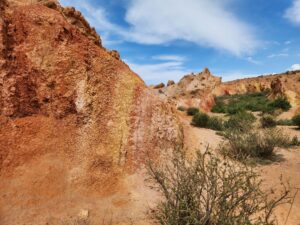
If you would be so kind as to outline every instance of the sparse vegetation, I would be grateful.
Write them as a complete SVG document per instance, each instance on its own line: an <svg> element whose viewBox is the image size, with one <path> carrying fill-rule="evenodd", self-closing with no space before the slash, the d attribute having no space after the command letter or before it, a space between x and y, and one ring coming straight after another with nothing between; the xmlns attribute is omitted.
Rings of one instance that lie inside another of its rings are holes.
<svg viewBox="0 0 300 225"><path fill-rule="evenodd" d="M279 120L275 123L277 123L277 125L284 126L293 126L294 124L292 120L290 119L286 119L282 120L283 119Z"/></svg>
<svg viewBox="0 0 300 225"><path fill-rule="evenodd" d="M192 123L190 123L194 126L199 127L206 128L218 131L222 131L223 129L223 122L221 118L215 117L216 116L211 117L205 113L201 113L201 112L196 114L193 116Z"/></svg>
<svg viewBox="0 0 300 225"><path fill-rule="evenodd" d="M187 110L187 115L192 116L197 115L195 114L199 113L199 109L195 107L189 107Z"/></svg>
<svg viewBox="0 0 300 225"><path fill-rule="evenodd" d="M270 107L277 109L282 109L284 111L288 111L291 107L291 105L287 99L288 98L280 97L279 97L269 104Z"/></svg>
<svg viewBox="0 0 300 225"><path fill-rule="evenodd" d="M186 108L182 106L177 107L177 111L178 110L183 112L186 111Z"/></svg>
<svg viewBox="0 0 300 225"><path fill-rule="evenodd" d="M238 113L242 111L250 111L255 112L260 111L266 113L272 114L277 109L281 109L285 111L289 110L292 107L286 98L279 98L272 101L267 98L267 93L252 93L248 94L238 94L229 96L229 95L214 98L216 103L214 107L212 108L212 112L217 113L221 113L234 114Z"/></svg>
<svg viewBox="0 0 300 225"><path fill-rule="evenodd" d="M241 132L245 131L252 128L253 124L256 120L255 116L251 113L245 112L240 112L238 113L230 116L229 120L224 123L224 127L227 129L231 130L237 130Z"/></svg>
<svg viewBox="0 0 300 225"><path fill-rule="evenodd" d="M199 113L196 113L193 117L192 121L192 125L199 127L206 128L207 128L207 127L209 120L209 116L205 113L197 112Z"/></svg>
<svg viewBox="0 0 300 225"><path fill-rule="evenodd" d="M222 154L234 159L239 160L243 162L250 158L255 159L270 159L273 155L275 147L282 147L287 148L295 146L300 144L296 136L292 139L287 135L284 134L282 130L274 128L272 129L264 129L260 130L252 129L242 129L242 131L237 129L229 129L224 132L224 136L227 138L227 142L222 146L221 150ZM248 126L246 123L244 126Z"/></svg>
<svg viewBox="0 0 300 225"><path fill-rule="evenodd" d="M294 125L297 126L298 126L299 130L300 128L300 114L295 116L294 116L292 120Z"/></svg>
<svg viewBox="0 0 300 225"><path fill-rule="evenodd" d="M197 152L194 160L187 159L185 153L181 150L177 150L169 157L170 161L159 165L150 163L148 167L151 180L154 184L154 188L161 192L163 199L153 211L153 216L158 224L167 225L185 225L189 224L206 225L219 225L223 224L232 225L271 225L276 224L275 218L273 213L275 208L280 204L287 203L290 201L289 191L284 185L281 193L279 197L275 198L273 194L274 190L266 191L261 189L262 182L257 173L247 166L242 164L234 164L227 159L221 159L207 151L203 154Z"/></svg>
<svg viewBox="0 0 300 225"><path fill-rule="evenodd" d="M277 123L273 116L269 115L263 115L261 119L260 120L260 121L262 128L271 128L276 127Z"/></svg>
<svg viewBox="0 0 300 225"><path fill-rule="evenodd" d="M217 131L222 131L224 128L223 121L222 119L218 117L212 116L211 118L210 116L207 127L210 129Z"/></svg>

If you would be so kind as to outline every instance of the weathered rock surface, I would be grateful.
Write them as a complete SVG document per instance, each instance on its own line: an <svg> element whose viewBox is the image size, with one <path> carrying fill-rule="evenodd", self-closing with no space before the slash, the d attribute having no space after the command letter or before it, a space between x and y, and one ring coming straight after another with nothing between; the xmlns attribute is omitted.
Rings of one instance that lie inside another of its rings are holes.
<svg viewBox="0 0 300 225"><path fill-rule="evenodd" d="M75 216L84 211L93 218L104 216L109 208L114 213L114 224L129 219L131 215L136 214L135 218L144 220L140 210L146 210L145 202L139 191L143 186L144 175L136 173L148 156L159 157L161 153L182 143L181 128L173 108L163 102L146 87L143 81L122 62L117 51L110 52L101 46L100 38L78 11L72 8L63 8L55 1L46 1L13 0L6 2L0 1L0 150L0 225L23 224L45 224L50 217L54 219ZM147 190L143 197L147 199ZM149 193L149 200L154 198Z"/></svg>
<svg viewBox="0 0 300 225"><path fill-rule="evenodd" d="M157 90L152 90L165 101L170 101L177 106L190 107L198 107L204 111L210 111L214 104L214 97L218 96L249 93L258 92L267 92L270 99L274 99L278 97L287 97L291 103L295 112L296 113L300 111L300 71L291 71L281 74L262 76L231 81L229 82L222 82L221 78L213 76L207 68L201 73L186 75L176 84L169 85L166 87L161 87Z"/></svg>
<svg viewBox="0 0 300 225"><path fill-rule="evenodd" d="M163 99L171 99L175 105L179 106L188 107L198 107L205 111L210 110L214 103L214 97L211 92L219 85L221 84L221 78L213 76L207 68L205 68L204 71L198 74L192 74L184 76L177 84L173 84L163 88L156 92Z"/></svg>

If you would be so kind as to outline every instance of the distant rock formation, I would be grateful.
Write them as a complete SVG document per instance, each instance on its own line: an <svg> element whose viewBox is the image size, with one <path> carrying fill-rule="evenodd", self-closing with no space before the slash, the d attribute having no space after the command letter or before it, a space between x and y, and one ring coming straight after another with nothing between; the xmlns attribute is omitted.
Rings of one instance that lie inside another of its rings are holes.
<svg viewBox="0 0 300 225"><path fill-rule="evenodd" d="M178 106L188 107L192 106L194 107L198 107L206 111L212 107L214 103L214 97L212 96L212 92L214 88L221 84L221 78L213 76L210 72L208 68L205 68L203 72L196 74L191 74L184 76L176 85L175 83L167 85L167 87L160 87L160 90L156 92L162 99L170 99Z"/></svg>
<svg viewBox="0 0 300 225"><path fill-rule="evenodd" d="M176 83L172 80L169 80L167 84L167 86L170 86L175 84Z"/></svg>

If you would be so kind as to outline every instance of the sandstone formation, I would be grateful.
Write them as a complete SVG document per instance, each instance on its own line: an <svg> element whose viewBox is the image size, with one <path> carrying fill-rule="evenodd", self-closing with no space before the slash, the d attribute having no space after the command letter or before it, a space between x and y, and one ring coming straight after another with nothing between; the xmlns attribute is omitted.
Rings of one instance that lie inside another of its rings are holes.
<svg viewBox="0 0 300 225"><path fill-rule="evenodd" d="M170 80L167 82L167 86L171 86L175 84L176 83L172 80Z"/></svg>
<svg viewBox="0 0 300 225"><path fill-rule="evenodd" d="M205 111L210 110L214 103L214 97L211 92L219 85L221 84L221 78L213 76L207 68L205 68L204 71L198 74L190 74L185 76L176 84L168 85L167 87L163 88L156 92L163 99L171 99L176 106L191 107L198 107Z"/></svg>
<svg viewBox="0 0 300 225"><path fill-rule="evenodd" d="M267 92L270 99L274 99L278 97L286 97L291 103L293 107L293 111L300 107L300 71L294 71L292 72L288 72L281 74L262 76L237 80L223 83L213 90L213 95L217 96L248 93L251 92Z"/></svg>
<svg viewBox="0 0 300 225"><path fill-rule="evenodd" d="M161 83L156 85L152 88L156 89L160 89L165 87L165 84L163 83Z"/></svg>
<svg viewBox="0 0 300 225"><path fill-rule="evenodd" d="M159 157L161 153L182 143L181 127L172 107L162 101L149 90L139 76L132 72L127 65L122 62L117 51L109 51L101 46L101 39L80 13L73 8L63 8L55 1L8 0L0 2L0 163L1 180L0 187L0 225L35 224L45 224L51 219L62 219L80 214L90 215L94 218L105 215L108 208L114 212L115 223L129 219L133 212L140 219L140 211L147 207L141 207L139 191L143 186L143 176L139 171L147 157Z"/></svg>
<svg viewBox="0 0 300 225"><path fill-rule="evenodd" d="M229 82L222 82L221 78L213 76L206 67L202 73L186 75L176 84L170 84L165 87L160 85L158 89L153 91L162 98L161 99L170 101L178 107L180 106L185 107L197 107L205 111L210 111L214 104L214 97L218 96L239 94L259 92L267 92L270 99L274 99L278 97L284 97L288 98L292 105L295 112L300 110L300 71L291 71L281 74L262 76L231 81Z"/></svg>

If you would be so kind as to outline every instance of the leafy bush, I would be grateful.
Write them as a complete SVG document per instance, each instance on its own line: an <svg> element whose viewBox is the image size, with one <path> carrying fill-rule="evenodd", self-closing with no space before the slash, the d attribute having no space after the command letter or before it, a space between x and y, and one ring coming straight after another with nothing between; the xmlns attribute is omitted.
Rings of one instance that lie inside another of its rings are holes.
<svg viewBox="0 0 300 225"><path fill-rule="evenodd" d="M246 111L245 110L243 106L239 105L230 105L229 107L228 105L226 112L231 115L236 114L242 112Z"/></svg>
<svg viewBox="0 0 300 225"><path fill-rule="evenodd" d="M273 101L269 100L266 93L250 93L246 94L240 94L228 96L215 97L215 105L212 109L212 112L221 113L235 114L239 112L248 110L253 112L260 111L266 113L272 114L277 109L281 109L285 111L289 110L292 107L286 98L279 98Z"/></svg>
<svg viewBox="0 0 300 225"><path fill-rule="evenodd" d="M201 127L206 128L208 125L209 119L210 119L208 115L204 113L198 113L194 115L192 121L192 125L199 127Z"/></svg>
<svg viewBox="0 0 300 225"><path fill-rule="evenodd" d="M186 111L186 108L182 106L180 106L176 108L178 109L176 110L182 111Z"/></svg>
<svg viewBox="0 0 300 225"><path fill-rule="evenodd" d="M224 127L227 129L233 129L241 131L244 131L252 128L252 124L254 123L256 119L254 115L251 113L245 112L241 112L234 115L230 116L229 120L224 123Z"/></svg>
<svg viewBox="0 0 300 225"><path fill-rule="evenodd" d="M269 106L274 107L272 108L283 109L281 110L287 111L291 108L291 104L290 103L287 99L288 98L283 98L281 97L274 100L274 101L269 104Z"/></svg>
<svg viewBox="0 0 300 225"><path fill-rule="evenodd" d="M260 120L261 126L264 128L269 128L276 127L277 124L276 121L273 116L269 115L264 115Z"/></svg>
<svg viewBox="0 0 300 225"><path fill-rule="evenodd" d="M298 126L300 129L300 114L295 116L294 116L292 120L294 125Z"/></svg>
<svg viewBox="0 0 300 225"><path fill-rule="evenodd" d="M255 171L243 164L234 164L227 159L221 159L207 151L203 155L198 151L194 160L187 159L185 153L181 150L176 150L168 157L169 161L158 164L149 163L148 168L150 179L153 183L155 188L162 194L163 199L152 212L154 218L158 224L167 225L219 225L223 224L232 225L271 225L275 224L274 210L279 204L286 203L290 200L289 192L284 185L279 197L274 199L273 190L268 191L262 190L261 185L262 182L259 176Z"/></svg>
<svg viewBox="0 0 300 225"><path fill-rule="evenodd" d="M293 121L288 119L283 119L285 120L279 120L275 123L277 123L277 125L286 126L293 126L294 125Z"/></svg>
<svg viewBox="0 0 300 225"><path fill-rule="evenodd" d="M191 107L187 109L187 115L192 116L197 115L195 114L199 113L199 109L194 107Z"/></svg>
<svg viewBox="0 0 300 225"><path fill-rule="evenodd" d="M234 114L239 112L248 110L253 111L263 111L270 102L271 102L267 97L266 93L248 93L250 94L245 94L226 96L216 97L215 100L215 105L212 109L212 112L225 113Z"/></svg>
<svg viewBox="0 0 300 225"><path fill-rule="evenodd" d="M210 117L207 125L207 128L218 131L222 131L224 127L223 126L223 122L221 118L215 117Z"/></svg>
<svg viewBox="0 0 300 225"><path fill-rule="evenodd" d="M226 130L224 135L228 140L225 144L221 149L221 152L225 155L238 160L244 161L249 158L256 158L269 159L273 154L275 147L283 147L287 148L292 146L299 145L298 139L293 138L292 140L279 129L265 129L260 131L251 129L246 131L241 132L238 130Z"/></svg>

